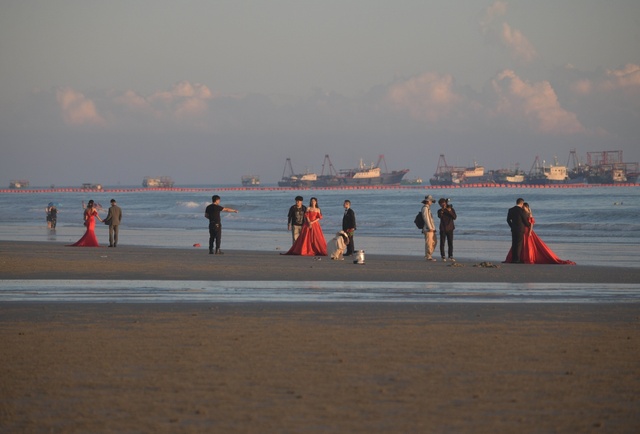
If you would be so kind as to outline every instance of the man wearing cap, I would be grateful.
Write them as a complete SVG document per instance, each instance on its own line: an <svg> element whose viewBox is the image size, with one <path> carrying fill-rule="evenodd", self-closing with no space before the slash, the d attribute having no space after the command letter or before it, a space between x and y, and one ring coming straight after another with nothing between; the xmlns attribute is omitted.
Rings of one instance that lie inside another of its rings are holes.
<svg viewBox="0 0 640 434"><path fill-rule="evenodd" d="M296 196L295 200L295 204L290 207L288 215L288 229L292 234L292 244L295 242L300 234L304 221L304 216L306 212L306 206L303 205L303 196Z"/></svg>
<svg viewBox="0 0 640 434"><path fill-rule="evenodd" d="M110 200L111 205L108 211L107 217L104 220L104 224L109 226L109 247L116 247L118 242L119 227L122 217L122 212L121 208L117 205L115 198Z"/></svg>
<svg viewBox="0 0 640 434"><path fill-rule="evenodd" d="M423 206L421 210L425 224L423 231L425 238L425 259L428 261L437 261L432 256L433 253L437 244L435 225L434 222L430 207L435 201L431 195L427 195L422 202Z"/></svg>

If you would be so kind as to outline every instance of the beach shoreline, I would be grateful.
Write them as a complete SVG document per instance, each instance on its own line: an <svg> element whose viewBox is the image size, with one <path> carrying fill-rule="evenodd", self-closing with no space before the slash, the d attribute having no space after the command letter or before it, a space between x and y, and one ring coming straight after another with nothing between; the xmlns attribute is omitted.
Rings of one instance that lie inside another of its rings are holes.
<svg viewBox="0 0 640 434"><path fill-rule="evenodd" d="M333 261L328 257L307 257L282 255L278 252L242 251L225 250L225 255L209 255L205 248L184 249L154 248L130 246L86 248L68 247L61 243L0 241L0 279L64 279L125 280L278 281L345 281L400 282L493 282L614 283L640 283L640 269L623 267L567 265L536 265L489 263L480 259L459 258L455 265L450 262L427 263L421 256L380 255L366 254L365 264L355 264L348 257L343 261Z"/></svg>

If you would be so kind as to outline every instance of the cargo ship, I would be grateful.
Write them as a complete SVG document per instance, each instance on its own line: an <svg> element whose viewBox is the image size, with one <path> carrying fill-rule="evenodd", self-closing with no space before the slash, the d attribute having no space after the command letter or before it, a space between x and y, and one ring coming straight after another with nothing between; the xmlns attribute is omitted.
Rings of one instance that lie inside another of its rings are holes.
<svg viewBox="0 0 640 434"><path fill-rule="evenodd" d="M587 152L587 162L584 171L586 174L586 179L589 184L607 184L630 183L637 183L639 173L639 162L624 162L623 157L623 152L620 150L616 151L609 151Z"/></svg>
<svg viewBox="0 0 640 434"><path fill-rule="evenodd" d="M256 187L260 185L260 180L258 176L254 175L243 175L241 179L242 186L247 187Z"/></svg>
<svg viewBox="0 0 640 434"><path fill-rule="evenodd" d="M19 189L28 188L29 186L29 181L27 180L11 180L9 186L10 189Z"/></svg>
<svg viewBox="0 0 640 434"><path fill-rule="evenodd" d="M174 186L174 182L170 176L164 176L156 178L148 177L148 176L143 179L142 186L148 188L171 188Z"/></svg>
<svg viewBox="0 0 640 434"><path fill-rule="evenodd" d="M311 173L295 174L292 168L291 160L287 158L282 180L277 184L282 187L336 187L359 186L392 185L399 185L404 177L409 171L408 169L388 171L384 155L379 156L377 163L368 165L364 164L361 159L359 166L351 169L336 170L333 165L328 155L325 155L321 174ZM384 165L384 171L381 165Z"/></svg>
<svg viewBox="0 0 640 434"><path fill-rule="evenodd" d="M538 156L537 155L528 175L525 178L525 183L532 185L563 184L569 183L569 177L567 167L562 165L558 164L557 157L554 157L554 164L546 166L544 160L541 164Z"/></svg>
<svg viewBox="0 0 640 434"><path fill-rule="evenodd" d="M471 167L461 167L451 166L447 164L444 154L440 154L436 171L432 178L429 180L431 185L442 185L440 186L463 184L471 184L485 182L492 182L491 176L485 174L485 170L484 166L479 165L474 160L474 165Z"/></svg>

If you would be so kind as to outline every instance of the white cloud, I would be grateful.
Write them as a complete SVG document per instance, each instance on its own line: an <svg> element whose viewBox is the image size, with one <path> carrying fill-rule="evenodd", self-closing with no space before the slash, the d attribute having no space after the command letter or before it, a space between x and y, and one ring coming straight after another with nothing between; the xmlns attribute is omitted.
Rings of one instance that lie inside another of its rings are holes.
<svg viewBox="0 0 640 434"><path fill-rule="evenodd" d="M70 88L59 88L56 93L56 98L59 106L62 111L64 121L69 125L105 125L106 123L103 117L99 114L93 101L82 94Z"/></svg>
<svg viewBox="0 0 640 434"><path fill-rule="evenodd" d="M432 72L428 72L416 77L392 85L388 90L386 98L391 107L396 110L406 110L412 118L435 122L448 116L461 98L453 89L453 77L448 74L441 75Z"/></svg>
<svg viewBox="0 0 640 434"><path fill-rule="evenodd" d="M586 133L586 129L580 122L575 114L563 108L560 104L556 93L548 81L544 81L533 83L524 80L517 76L513 70L504 70L491 81L491 87L497 99L497 103L493 109L495 114L512 120L518 123L525 123L532 129L540 133L551 134L567 134Z"/></svg>
<svg viewBox="0 0 640 434"><path fill-rule="evenodd" d="M486 9L480 21L480 28L488 43L506 48L512 59L521 64L529 64L538 57L537 52L534 46L524 35L520 30L514 28L501 18L506 15L507 9L507 2L498 0Z"/></svg>
<svg viewBox="0 0 640 434"><path fill-rule="evenodd" d="M513 58L522 63L531 63L537 56L536 50L526 37L518 30L513 28L505 22L502 26L501 40L503 44L510 52Z"/></svg>
<svg viewBox="0 0 640 434"><path fill-rule="evenodd" d="M640 66L633 64L627 64L624 68L615 70L606 70L606 79L602 82L602 87L607 90L613 89L632 88L640 89Z"/></svg>

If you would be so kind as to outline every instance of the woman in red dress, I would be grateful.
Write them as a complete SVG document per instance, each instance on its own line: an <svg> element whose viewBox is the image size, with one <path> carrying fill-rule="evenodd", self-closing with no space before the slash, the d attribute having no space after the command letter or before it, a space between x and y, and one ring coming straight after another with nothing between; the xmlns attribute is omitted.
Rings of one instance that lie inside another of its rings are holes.
<svg viewBox="0 0 640 434"><path fill-rule="evenodd" d="M286 255L321 256L327 256L327 244L322 229L320 225L320 221L323 217L316 198L312 197L305 214L305 220L299 236Z"/></svg>
<svg viewBox="0 0 640 434"><path fill-rule="evenodd" d="M528 203L524 203L523 208L528 214L531 227L525 229L524 239L521 256L522 261L526 264L558 264L575 265L575 262L567 260L562 260L556 256L554 252L541 240L533 230L535 221ZM512 251L510 249L505 262L511 262Z"/></svg>
<svg viewBox="0 0 640 434"><path fill-rule="evenodd" d="M104 221L99 217L98 212L93 200L90 200L84 212L84 224L87 228L85 233L80 240L69 246L90 247L100 247L94 230L95 228L95 219L97 218L100 222Z"/></svg>

